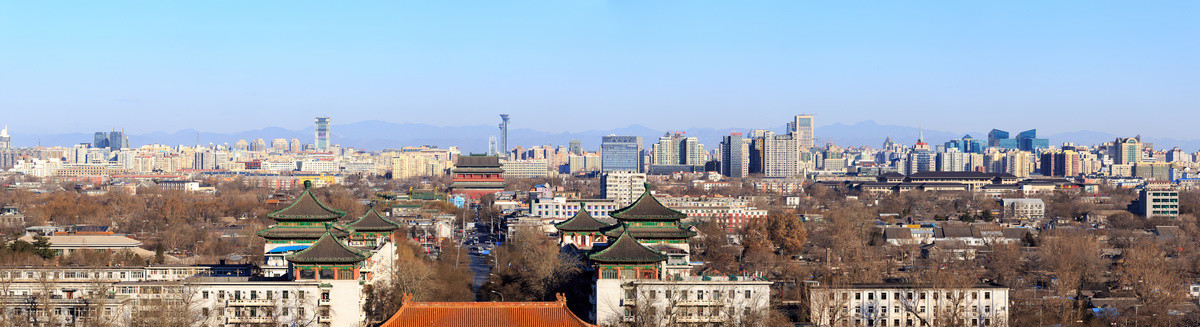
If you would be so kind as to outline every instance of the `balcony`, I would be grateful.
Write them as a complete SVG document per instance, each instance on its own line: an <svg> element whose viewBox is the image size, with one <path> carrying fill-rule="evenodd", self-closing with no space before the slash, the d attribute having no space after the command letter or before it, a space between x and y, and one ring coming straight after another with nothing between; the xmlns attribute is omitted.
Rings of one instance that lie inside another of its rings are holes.
<svg viewBox="0 0 1200 327"><path fill-rule="evenodd" d="M229 317L227 323L233 324L238 323L250 323L259 324L270 323L275 322L274 317Z"/></svg>
<svg viewBox="0 0 1200 327"><path fill-rule="evenodd" d="M318 304L322 306L327 306L331 304L331 299L325 298L321 298L320 300L319 298Z"/></svg>
<svg viewBox="0 0 1200 327"><path fill-rule="evenodd" d="M273 306L276 304L274 300L258 299L244 299L240 300L229 300L227 303L228 306Z"/></svg>
<svg viewBox="0 0 1200 327"><path fill-rule="evenodd" d="M331 323L332 321L332 317L329 315L323 315L318 317L318 322L325 323Z"/></svg>
<svg viewBox="0 0 1200 327"><path fill-rule="evenodd" d="M686 300L680 300L676 305L683 306L718 306L722 305L722 302L718 300L707 299L705 300L698 300L688 299Z"/></svg>
<svg viewBox="0 0 1200 327"><path fill-rule="evenodd" d="M721 316L680 316L676 318L677 322L682 323L692 323L715 322L723 322L725 319Z"/></svg>

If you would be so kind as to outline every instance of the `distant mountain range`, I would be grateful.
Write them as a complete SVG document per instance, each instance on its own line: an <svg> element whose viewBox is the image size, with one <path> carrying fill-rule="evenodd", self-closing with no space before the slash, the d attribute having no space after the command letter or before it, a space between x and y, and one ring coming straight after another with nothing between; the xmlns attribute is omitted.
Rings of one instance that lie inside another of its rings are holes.
<svg viewBox="0 0 1200 327"><path fill-rule="evenodd" d="M373 150L411 146L428 145L441 147L458 146L463 152L486 153L489 136L498 136L498 129L493 125L457 126L436 126L414 123L398 123L373 120L331 126L334 142L343 146ZM171 133L158 132L145 134L129 135L130 143L135 146L149 144L182 145L234 143L239 140L265 139L268 144L274 138L299 139L303 143L313 143L312 127L290 129L279 127L268 128L232 133L218 133L202 132L190 129ZM821 144L829 142L844 146L868 146L879 148L888 136L898 143L909 145L914 144L922 130L914 127L893 125L882 125L870 120L852 124L838 123L817 128L815 132ZM565 146L572 140L580 140L584 148L590 151L598 149L601 136L607 135L629 135L642 136L647 147L668 131L652 129L638 124L616 129L553 133L526 128L510 129L510 146L559 145ZM92 141L94 133L42 134L30 134L15 132L12 135L13 145L18 147L45 146L68 146ZM1087 130L1039 136L1049 138L1052 146L1067 142L1084 145L1092 145L1114 140L1118 135ZM750 128L692 128L682 131L697 138L710 149L716 148L722 137L733 132L748 132ZM940 144L948 140L960 138L968 134L977 139L986 141L987 132L959 133L924 129L925 140L932 144ZM1163 138L1143 137L1143 142L1154 142L1156 148L1179 147L1188 153L1200 149L1200 140L1184 140ZM780 134L785 130L782 125L770 128Z"/></svg>

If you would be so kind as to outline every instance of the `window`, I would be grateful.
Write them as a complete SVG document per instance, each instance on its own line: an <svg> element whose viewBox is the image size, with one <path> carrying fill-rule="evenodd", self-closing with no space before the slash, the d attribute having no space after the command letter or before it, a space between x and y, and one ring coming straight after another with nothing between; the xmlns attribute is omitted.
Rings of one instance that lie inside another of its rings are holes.
<svg viewBox="0 0 1200 327"><path fill-rule="evenodd" d="M305 311L303 307L298 307L297 310L297 316L303 317L305 315ZM301 295L302 293L304 291L301 291Z"/></svg>
<svg viewBox="0 0 1200 327"><path fill-rule="evenodd" d="M926 293L922 293L924 292L920 293L919 294L919 299L922 300L926 299Z"/></svg>
<svg viewBox="0 0 1200 327"><path fill-rule="evenodd" d="M289 297L289 291L281 291L281 298L284 299L288 299Z"/></svg>
<svg viewBox="0 0 1200 327"><path fill-rule="evenodd" d="M752 290L746 290L745 293L745 299L751 299Z"/></svg>
<svg viewBox="0 0 1200 327"><path fill-rule="evenodd" d="M274 291L266 291L266 298L267 300L271 300L273 299L273 295Z"/></svg>
<svg viewBox="0 0 1200 327"><path fill-rule="evenodd" d="M209 291L202 291L202 299L209 299Z"/></svg>
<svg viewBox="0 0 1200 327"><path fill-rule="evenodd" d="M305 292L304 290L301 290L297 291L297 298L301 300L303 300L305 297Z"/></svg>
<svg viewBox="0 0 1200 327"><path fill-rule="evenodd" d="M880 300L886 300L887 298L888 293L884 292L880 294Z"/></svg>
<svg viewBox="0 0 1200 327"><path fill-rule="evenodd" d="M856 291L855 296L855 300L861 300L861 293L857 293Z"/></svg>
<svg viewBox="0 0 1200 327"><path fill-rule="evenodd" d="M208 308L202 308L202 314L204 317L208 317L210 314L210 309Z"/></svg>
<svg viewBox="0 0 1200 327"><path fill-rule="evenodd" d="M868 294L867 292L867 300L874 300L874 294L873 292L869 292Z"/></svg>
<svg viewBox="0 0 1200 327"><path fill-rule="evenodd" d="M225 299L225 292L224 290L220 290L219 292L218 290L218 299Z"/></svg>
<svg viewBox="0 0 1200 327"><path fill-rule="evenodd" d="M336 271L331 269L322 269L320 270L319 271L319 279L327 279L329 280L336 279L335 274Z"/></svg>
<svg viewBox="0 0 1200 327"><path fill-rule="evenodd" d="M704 294L705 292L701 290L702 291L697 291L696 295L697 295L696 299L699 300L704 300Z"/></svg>
<svg viewBox="0 0 1200 327"><path fill-rule="evenodd" d="M625 297L623 297L627 300L634 300L636 295L635 292L636 291L632 289L629 289L625 290Z"/></svg>
<svg viewBox="0 0 1200 327"><path fill-rule="evenodd" d="M988 299L992 298L990 296L991 293L989 291L985 291L984 293L983 291L983 297L984 299Z"/></svg>
<svg viewBox="0 0 1200 327"><path fill-rule="evenodd" d="M604 279L616 279L617 277L617 271L614 269L603 269L601 273L601 278Z"/></svg>
<svg viewBox="0 0 1200 327"><path fill-rule="evenodd" d="M651 292L648 292L650 300L651 299L655 299L658 292L656 291L650 291Z"/></svg>

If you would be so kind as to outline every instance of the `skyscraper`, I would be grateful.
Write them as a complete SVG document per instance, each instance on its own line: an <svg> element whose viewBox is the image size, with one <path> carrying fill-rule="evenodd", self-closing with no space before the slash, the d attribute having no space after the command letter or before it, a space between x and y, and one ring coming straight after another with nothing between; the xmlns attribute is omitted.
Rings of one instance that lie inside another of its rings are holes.
<svg viewBox="0 0 1200 327"><path fill-rule="evenodd" d="M1139 138L1119 138L1115 140L1113 149L1112 147L1113 164L1120 165L1130 165L1141 161L1143 145Z"/></svg>
<svg viewBox="0 0 1200 327"><path fill-rule="evenodd" d="M749 173L749 144L748 140L744 139L741 133L734 133L724 137L720 145L721 159L721 173L726 176L739 178L746 177Z"/></svg>
<svg viewBox="0 0 1200 327"><path fill-rule="evenodd" d="M654 144L651 150L651 164L658 165L703 165L705 161L705 148L696 137L684 137L682 132L668 133L659 138L658 143Z"/></svg>
<svg viewBox="0 0 1200 327"><path fill-rule="evenodd" d="M111 131L108 135L108 145L109 149L115 151L117 150L129 148L129 143L128 138L123 131Z"/></svg>
<svg viewBox="0 0 1200 327"><path fill-rule="evenodd" d="M581 142L578 140L571 140L569 143L569 152L574 155L583 155L583 151L581 146Z"/></svg>
<svg viewBox="0 0 1200 327"><path fill-rule="evenodd" d="M764 143L763 174L767 177L792 177L802 174L802 167L800 161L800 154L801 150L798 140L794 138L795 134L789 134L785 135L778 135L764 139Z"/></svg>
<svg viewBox="0 0 1200 327"><path fill-rule="evenodd" d="M105 132L96 132L94 135L93 148L109 148L108 136Z"/></svg>
<svg viewBox="0 0 1200 327"><path fill-rule="evenodd" d="M289 141L288 150L291 152L299 152L303 151L303 147L298 139L293 138Z"/></svg>
<svg viewBox="0 0 1200 327"><path fill-rule="evenodd" d="M805 149L812 148L817 146L815 137L814 126L814 116L809 114L802 114L794 117L794 121L789 123L788 124L788 132L795 135L794 137L797 141L801 149Z"/></svg>
<svg viewBox="0 0 1200 327"><path fill-rule="evenodd" d="M499 126L501 133L501 137L499 143L500 148L499 151L501 153L508 153L509 150L508 137L509 121L510 119L508 114L500 114L502 121Z"/></svg>
<svg viewBox="0 0 1200 327"><path fill-rule="evenodd" d="M602 137L601 150L601 168L602 172L620 171L629 171L641 173L645 172L643 165L642 152L642 141L641 137L635 136L621 136L612 135Z"/></svg>
<svg viewBox="0 0 1200 327"><path fill-rule="evenodd" d="M11 137L9 136L7 126L5 126L0 132L0 149L7 149L11 147Z"/></svg>
<svg viewBox="0 0 1200 327"><path fill-rule="evenodd" d="M315 117L315 143L316 151L323 152L328 152L330 148L330 117Z"/></svg>

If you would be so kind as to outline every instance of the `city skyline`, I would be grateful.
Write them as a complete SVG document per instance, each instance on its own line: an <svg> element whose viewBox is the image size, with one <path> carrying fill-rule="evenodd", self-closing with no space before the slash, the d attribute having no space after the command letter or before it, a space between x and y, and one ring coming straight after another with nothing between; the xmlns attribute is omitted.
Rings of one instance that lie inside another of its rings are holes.
<svg viewBox="0 0 1200 327"><path fill-rule="evenodd" d="M1088 1L1087 5L1027 3L937 5L930 8L904 3L857 6L785 2L762 6L716 3L688 5L598 2L530 5L479 4L467 9L432 4L383 3L333 9L306 2L284 11L266 4L237 3L238 10L217 10L227 6L166 3L153 6L121 6L108 2L48 8L40 3L7 3L0 6L0 40L23 51L0 51L0 104L9 115L5 120L15 130L55 133L123 127L133 134L189 129L228 133L268 126L304 126L313 115L328 114L348 122L376 119L447 126L493 124L496 111L510 113L526 126L571 125L586 129L620 128L632 122L672 122L668 127L776 126L779 117L801 112L820 112L819 124L854 123L866 117L894 124L945 130L989 130L993 125L1020 126L1031 118L1071 122L1038 127L1046 135L1085 129L1130 136L1150 129L1164 138L1191 138L1188 122L1200 119L1200 98L1191 91L1198 82L1200 46L1186 40L1200 27L1192 15L1200 4L1186 2L1154 5ZM703 114L732 110L753 113L733 116Z"/></svg>
<svg viewBox="0 0 1200 327"><path fill-rule="evenodd" d="M370 150L408 146L430 145L446 147L457 146L467 151L486 153L488 136L499 137L498 130L492 125L439 126L417 123L398 123L375 120L333 124L333 144ZM581 139L583 147L589 150L599 149L599 137L610 134L643 136L647 149L663 132L692 131L691 136L698 136L704 146L715 147L728 133L745 132L758 129L786 133L788 116L780 118L778 126L732 127L709 128L705 127L655 128L634 122L624 127L600 130L549 131L536 126L513 125L514 141L511 146L566 145L573 139ZM881 123L870 119L851 124L839 123L821 124L820 114L816 114L816 131L816 142L819 147L830 143L840 146L869 146L876 149L886 137L905 145L914 144L923 130L927 142L939 144L968 135L987 142L987 130L973 131L950 131ZM311 119L307 126L292 128L274 126L229 133L220 133L187 129L170 133L158 132L137 134L129 133L131 146L157 144L173 146L182 145L198 145L217 144L232 144L239 140L251 141L255 139L295 138L312 140L313 127ZM1040 124L1024 123L1016 126L994 126L994 128L1016 131L1035 129L1042 135L1050 138L1049 145L1059 146L1067 142L1079 145L1091 146L1111 141L1115 138L1140 136L1164 148L1179 147L1188 151L1200 147L1200 139L1179 139L1159 137L1151 133L1131 134L1117 134L1112 132L1083 129L1062 133L1045 133ZM91 142L91 132L82 131L59 134L33 134L9 128L13 147L52 146L66 146ZM441 137L432 137L427 134L448 134ZM89 138L82 142L80 137Z"/></svg>

